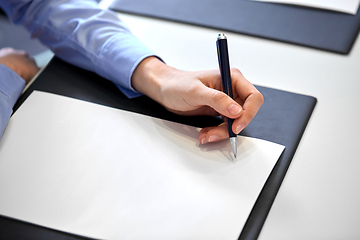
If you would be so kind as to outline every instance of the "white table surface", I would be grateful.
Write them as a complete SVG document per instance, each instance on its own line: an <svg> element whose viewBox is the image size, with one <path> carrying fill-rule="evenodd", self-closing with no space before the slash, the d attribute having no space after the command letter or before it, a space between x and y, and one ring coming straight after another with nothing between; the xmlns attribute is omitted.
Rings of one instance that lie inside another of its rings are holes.
<svg viewBox="0 0 360 240"><path fill-rule="evenodd" d="M342 55L314 49L232 33L225 32L228 38L230 61L232 67L237 67L252 83L313 96L317 98L318 102L266 221L259 236L260 240L279 239L302 239L360 239L360 89L360 43L358 38L349 55ZM215 43L217 35L220 31L201 27L120 13L120 17L141 40L168 64L179 69L189 70L218 69Z"/></svg>

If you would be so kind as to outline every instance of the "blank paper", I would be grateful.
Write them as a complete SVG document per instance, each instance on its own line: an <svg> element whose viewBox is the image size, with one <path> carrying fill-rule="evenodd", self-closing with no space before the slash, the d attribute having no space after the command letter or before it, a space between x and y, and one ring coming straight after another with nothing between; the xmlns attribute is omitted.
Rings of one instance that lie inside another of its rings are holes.
<svg viewBox="0 0 360 240"><path fill-rule="evenodd" d="M284 149L284 146L258 139L243 137L238 137L238 156L235 162L231 159L231 149L229 141L223 141L215 144L199 145L197 140L199 129L193 127L57 95L34 91L11 118L0 142L0 214L62 231L100 239L237 239L256 200L267 178Z"/></svg>

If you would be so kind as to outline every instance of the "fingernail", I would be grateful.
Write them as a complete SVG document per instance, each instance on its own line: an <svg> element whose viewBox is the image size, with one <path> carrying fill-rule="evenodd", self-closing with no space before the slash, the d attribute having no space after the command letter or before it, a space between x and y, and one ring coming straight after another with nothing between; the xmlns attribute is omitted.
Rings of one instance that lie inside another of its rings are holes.
<svg viewBox="0 0 360 240"><path fill-rule="evenodd" d="M208 142L211 142L219 140L219 137L215 135L211 135L208 139Z"/></svg>
<svg viewBox="0 0 360 240"><path fill-rule="evenodd" d="M241 107L235 104L231 104L229 108L228 109L229 112L233 115L238 115L236 114L240 113L241 109Z"/></svg>
<svg viewBox="0 0 360 240"><path fill-rule="evenodd" d="M205 144L206 137L205 139L205 137L201 139L201 144Z"/></svg>
<svg viewBox="0 0 360 240"><path fill-rule="evenodd" d="M236 131L235 134L239 134L243 129L245 127L241 124L236 127Z"/></svg>

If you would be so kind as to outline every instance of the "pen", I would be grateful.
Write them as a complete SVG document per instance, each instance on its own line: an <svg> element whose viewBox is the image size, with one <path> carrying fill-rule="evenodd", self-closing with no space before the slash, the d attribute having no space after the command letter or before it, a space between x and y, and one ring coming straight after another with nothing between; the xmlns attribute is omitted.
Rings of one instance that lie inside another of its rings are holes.
<svg viewBox="0 0 360 240"><path fill-rule="evenodd" d="M227 39L224 33L220 33L218 36L216 44L217 46L217 51L220 71L222 79L224 93L225 93L232 98L233 98L232 86L231 82L230 67L228 53ZM232 125L234 120L226 117L227 121L228 129L230 141L233 153L236 159L237 151L237 136L232 130Z"/></svg>

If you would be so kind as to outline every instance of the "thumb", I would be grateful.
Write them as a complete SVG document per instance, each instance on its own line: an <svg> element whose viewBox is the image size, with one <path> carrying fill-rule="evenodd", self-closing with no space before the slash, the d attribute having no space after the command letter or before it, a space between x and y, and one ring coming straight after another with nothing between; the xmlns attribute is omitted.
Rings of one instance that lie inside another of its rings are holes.
<svg viewBox="0 0 360 240"><path fill-rule="evenodd" d="M240 117L240 116L242 112L242 107L235 101L226 94L222 92L215 89L207 88L204 92L204 93L199 95L199 100L201 103L201 105L206 105L212 108L220 114L233 119Z"/></svg>

